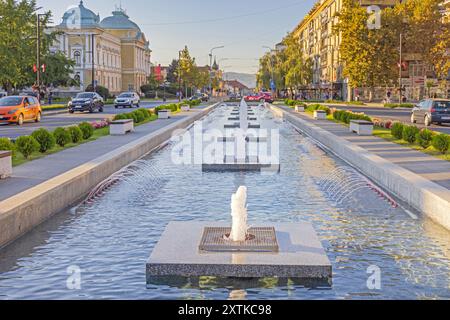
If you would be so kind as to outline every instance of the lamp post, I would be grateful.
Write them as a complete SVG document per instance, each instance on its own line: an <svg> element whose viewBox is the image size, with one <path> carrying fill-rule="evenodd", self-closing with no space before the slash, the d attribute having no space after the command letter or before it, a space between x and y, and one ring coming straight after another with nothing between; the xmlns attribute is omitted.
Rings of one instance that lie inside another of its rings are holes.
<svg viewBox="0 0 450 320"><path fill-rule="evenodd" d="M210 51L209 55L210 61L209 70L210 68L209 81L209 89L211 97L212 95L212 63L213 51L215 50L224 48L226 46L216 46L218 47L213 47Z"/></svg>
<svg viewBox="0 0 450 320"><path fill-rule="evenodd" d="M47 15L45 14L36 14L36 19L37 17L36 24L36 50L37 48L36 55L36 80L37 86L40 91L41 77L41 50L40 29L40 25L41 17L43 17Z"/></svg>
<svg viewBox="0 0 450 320"><path fill-rule="evenodd" d="M182 95L181 88L181 55L183 51L181 50L179 51L178 68L178 92L179 102L181 102L181 93Z"/></svg>

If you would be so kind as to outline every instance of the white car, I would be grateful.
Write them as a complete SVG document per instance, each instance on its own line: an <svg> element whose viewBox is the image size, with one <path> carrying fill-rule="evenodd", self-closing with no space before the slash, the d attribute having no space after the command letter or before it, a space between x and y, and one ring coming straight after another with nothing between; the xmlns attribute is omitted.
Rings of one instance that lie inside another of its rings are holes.
<svg viewBox="0 0 450 320"><path fill-rule="evenodd" d="M139 107L140 103L140 97L137 93L133 92L126 92L122 93L116 98L114 102L115 108L124 107L131 107L129 108L135 107Z"/></svg>

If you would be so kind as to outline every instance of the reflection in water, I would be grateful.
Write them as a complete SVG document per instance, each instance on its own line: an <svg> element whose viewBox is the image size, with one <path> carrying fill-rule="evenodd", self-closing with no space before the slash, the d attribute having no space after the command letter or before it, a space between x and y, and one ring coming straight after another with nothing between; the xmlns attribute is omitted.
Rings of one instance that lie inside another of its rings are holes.
<svg viewBox="0 0 450 320"><path fill-rule="evenodd" d="M72 214L70 210L54 217L0 252L0 299L40 298L45 299L230 299L417 299L450 298L450 233L425 218L411 219L402 208L394 208L375 193L362 190L354 193L342 202L332 201L318 183L331 172L340 169L345 172L348 165L316 147L312 142L278 119L276 123L266 111L259 111L267 125L280 128L280 154L281 172L277 175L261 175L257 173L203 173L196 166L174 166L171 161L171 145L144 159L127 180L116 184L95 201ZM307 282L296 279L221 279L213 277L182 279L165 279L146 285L145 263L168 222L175 220L218 221L230 221L230 195L241 185L247 186L249 191L249 224L256 227L257 223L310 221L314 226L333 266L333 283ZM78 266L81 270L81 290L70 290L66 287L68 266ZM379 266L381 273L381 290L371 290L367 287L368 271L371 266ZM205 126L219 126L218 114L226 112L220 109L207 119ZM347 179L344 173L341 179Z"/></svg>

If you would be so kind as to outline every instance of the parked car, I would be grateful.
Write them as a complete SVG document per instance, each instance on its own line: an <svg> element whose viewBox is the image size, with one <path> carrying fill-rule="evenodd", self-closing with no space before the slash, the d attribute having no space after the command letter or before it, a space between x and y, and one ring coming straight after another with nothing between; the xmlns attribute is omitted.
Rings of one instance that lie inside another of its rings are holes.
<svg viewBox="0 0 450 320"><path fill-rule="evenodd" d="M7 94L6 92L5 92L0 92L0 98L2 98L8 95Z"/></svg>
<svg viewBox="0 0 450 320"><path fill-rule="evenodd" d="M115 108L124 107L131 107L129 108L135 107L133 106L139 107L140 103L140 97L137 93L133 92L123 92L125 93L121 93L114 101L114 104Z"/></svg>
<svg viewBox="0 0 450 320"><path fill-rule="evenodd" d="M271 93L267 92L261 92L259 93L247 96L244 97L245 101L250 102L266 102L271 103L274 101Z"/></svg>
<svg viewBox="0 0 450 320"><path fill-rule="evenodd" d="M104 101L102 97L98 94L94 92L84 92L80 93L68 103L69 113L73 113L76 111L85 112L83 111L88 111L91 113L98 109L99 113L104 111Z"/></svg>
<svg viewBox="0 0 450 320"><path fill-rule="evenodd" d="M444 123L450 123L450 99L427 99L422 101L413 108L411 116L411 122L414 123L420 122L425 124L425 126L429 126L433 123L441 124Z"/></svg>
<svg viewBox="0 0 450 320"><path fill-rule="evenodd" d="M203 102L207 102L209 100L209 96L208 95L204 93L199 93L201 94L196 94L189 98L189 101L197 100L201 100Z"/></svg>
<svg viewBox="0 0 450 320"><path fill-rule="evenodd" d="M39 102L36 97L28 96L8 96L0 99L0 122L7 123L15 123L20 126L27 121L31 121L40 122L42 115L42 110Z"/></svg>

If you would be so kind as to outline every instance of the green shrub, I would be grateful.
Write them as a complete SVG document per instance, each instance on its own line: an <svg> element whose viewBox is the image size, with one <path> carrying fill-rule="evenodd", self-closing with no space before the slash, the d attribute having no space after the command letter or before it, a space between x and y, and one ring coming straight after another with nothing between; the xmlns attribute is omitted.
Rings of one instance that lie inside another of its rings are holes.
<svg viewBox="0 0 450 320"><path fill-rule="evenodd" d="M65 128L59 127L53 131L53 135L55 138L56 143L60 146L63 147L69 143L71 142L71 135Z"/></svg>
<svg viewBox="0 0 450 320"><path fill-rule="evenodd" d="M151 116L151 111L149 109L143 108L138 109L137 111L141 112L145 119L149 119Z"/></svg>
<svg viewBox="0 0 450 320"><path fill-rule="evenodd" d="M416 139L417 142L423 149L427 149L431 144L431 142L433 138L433 132L427 129L421 129L418 134L417 132Z"/></svg>
<svg viewBox="0 0 450 320"><path fill-rule="evenodd" d="M86 140L92 137L94 133L94 128L90 123L84 122L82 124L81 122L78 126L82 132L82 138Z"/></svg>
<svg viewBox="0 0 450 320"><path fill-rule="evenodd" d="M432 145L435 149L439 151L443 154L446 154L449 149L450 145L450 136L446 134L437 134L439 135L435 135L432 140Z"/></svg>
<svg viewBox="0 0 450 320"><path fill-rule="evenodd" d="M411 126L405 125L403 129L402 136L403 140L404 140L409 143L412 144L416 141L416 137L420 130L415 126Z"/></svg>
<svg viewBox="0 0 450 320"><path fill-rule="evenodd" d="M28 159L31 154L39 150L40 149L40 145L39 143L34 137L30 136L22 136L18 138L17 138L15 142L15 145L18 151L27 159Z"/></svg>
<svg viewBox="0 0 450 320"><path fill-rule="evenodd" d="M83 138L83 134L81 130L78 126L72 126L67 129L70 135L71 139L71 140L73 143L77 143L81 141Z"/></svg>
<svg viewBox="0 0 450 320"><path fill-rule="evenodd" d="M414 104L410 103L400 103L402 104L396 103L387 103L383 105L385 106L383 107L390 108L408 108L414 108Z"/></svg>
<svg viewBox="0 0 450 320"><path fill-rule="evenodd" d="M141 111L138 110L131 112L135 115L136 119L136 123L140 123L144 121L145 121L146 118L145 117Z"/></svg>
<svg viewBox="0 0 450 320"><path fill-rule="evenodd" d="M11 139L5 138L0 138L0 150L3 151L11 151L14 156L15 149L15 145L9 140Z"/></svg>
<svg viewBox="0 0 450 320"><path fill-rule="evenodd" d="M44 153L51 149L55 146L56 142L54 136L47 130L43 128L42 128L33 132L31 136L38 142L40 146L39 151L42 153Z"/></svg>
<svg viewBox="0 0 450 320"><path fill-rule="evenodd" d="M403 137L403 131L404 125L401 123L397 122L392 125L391 132L392 136L393 136L397 139L402 139Z"/></svg>
<svg viewBox="0 0 450 320"><path fill-rule="evenodd" d="M128 119L125 114L118 114L114 116L113 121L119 120L123 120Z"/></svg>

